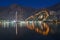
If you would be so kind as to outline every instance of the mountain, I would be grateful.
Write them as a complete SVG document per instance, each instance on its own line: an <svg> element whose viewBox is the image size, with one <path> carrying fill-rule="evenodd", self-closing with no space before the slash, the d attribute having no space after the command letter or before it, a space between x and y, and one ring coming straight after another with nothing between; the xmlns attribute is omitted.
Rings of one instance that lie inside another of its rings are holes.
<svg viewBox="0 0 60 40"><path fill-rule="evenodd" d="M40 12L38 11L42 10L43 8L36 9L27 7L23 7L22 5L17 4L13 4L7 7L0 7L0 18L7 19L9 19L14 20L15 18L15 14L17 10L18 14L18 19L20 20L25 19L30 16L36 12ZM45 10L46 9L56 11L60 10L60 3L58 3L50 7L44 8Z"/></svg>
<svg viewBox="0 0 60 40"><path fill-rule="evenodd" d="M56 11L60 10L60 3L58 3L52 6L47 8L47 9L51 10L55 10Z"/></svg>
<svg viewBox="0 0 60 40"><path fill-rule="evenodd" d="M17 10L18 19L22 20L22 17L24 19L33 14L33 12L37 11L36 10L32 8L25 7L15 4L13 4L7 7L0 7L0 18L7 19L8 19L14 20L15 18L15 14Z"/></svg>

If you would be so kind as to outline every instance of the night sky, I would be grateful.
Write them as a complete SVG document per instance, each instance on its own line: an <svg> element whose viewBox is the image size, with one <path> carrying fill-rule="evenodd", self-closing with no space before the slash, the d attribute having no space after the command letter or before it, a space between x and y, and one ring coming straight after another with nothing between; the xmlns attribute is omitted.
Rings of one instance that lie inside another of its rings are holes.
<svg viewBox="0 0 60 40"><path fill-rule="evenodd" d="M19 4L23 6L35 8L43 8L48 7L60 2L60 0L0 0L0 6L8 6L12 4Z"/></svg>

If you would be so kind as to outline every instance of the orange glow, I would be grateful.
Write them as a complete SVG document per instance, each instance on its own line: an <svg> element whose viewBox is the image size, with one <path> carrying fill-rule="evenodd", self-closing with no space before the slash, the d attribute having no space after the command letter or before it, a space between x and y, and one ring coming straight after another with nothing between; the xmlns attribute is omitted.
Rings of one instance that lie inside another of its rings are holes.
<svg viewBox="0 0 60 40"><path fill-rule="evenodd" d="M48 35L49 31L49 26L45 23L42 24L42 27L46 29L46 30L43 31L37 27L37 29L34 25L34 22L32 22L31 26L30 23L29 25L27 20L27 22L27 28L31 30L35 30L37 32L44 35Z"/></svg>
<svg viewBox="0 0 60 40"><path fill-rule="evenodd" d="M34 30L34 23L33 20L31 26L28 22L27 20L27 28L32 29L30 30Z"/></svg>
<svg viewBox="0 0 60 40"><path fill-rule="evenodd" d="M43 23L43 25L46 29L45 33L44 31L43 34L46 35L49 33L49 26L45 23Z"/></svg>
<svg viewBox="0 0 60 40"><path fill-rule="evenodd" d="M27 23L27 28L32 29L30 30L34 30L39 33L44 35L48 35L49 31L49 27L46 23L42 23L42 28L44 28L42 30L38 28L37 26L37 29L34 25L34 21L31 25L29 24L28 23L28 22ZM42 19L47 19L48 15L49 17L48 11L44 10L34 15L27 18L26 21L28 21L28 19L32 19L31 18L33 19L37 16L42 12L45 12L44 18ZM44 29L47 29L43 31L41 31ZM44 21L46 20L41 20ZM39 21L39 20L38 19L38 21Z"/></svg>
<svg viewBox="0 0 60 40"><path fill-rule="evenodd" d="M45 10L41 12L45 12L46 17L45 15L44 17L46 20L49 15L47 11Z"/></svg>
<svg viewBox="0 0 60 40"><path fill-rule="evenodd" d="M1 21L0 24L1 26Z"/></svg>
<svg viewBox="0 0 60 40"><path fill-rule="evenodd" d="M42 29L36 28L35 27L35 31L39 33L44 35L48 35L49 31L49 26L45 23L43 23L42 26L43 27L47 30L45 31L40 30Z"/></svg>

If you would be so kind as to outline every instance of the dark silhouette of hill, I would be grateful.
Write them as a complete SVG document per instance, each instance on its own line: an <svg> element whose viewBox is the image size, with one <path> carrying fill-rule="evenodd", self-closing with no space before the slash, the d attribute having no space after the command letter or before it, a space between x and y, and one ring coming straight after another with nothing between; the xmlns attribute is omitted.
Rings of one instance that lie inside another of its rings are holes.
<svg viewBox="0 0 60 40"><path fill-rule="evenodd" d="M47 9L51 10L55 10L56 11L60 10L60 3L58 3L52 6L47 8Z"/></svg>
<svg viewBox="0 0 60 40"><path fill-rule="evenodd" d="M35 9L31 8L25 7L15 4L11 5L7 7L0 7L0 18L7 19L9 19L10 16L10 19L15 19L15 14L17 10L18 14L18 20L20 17L20 19L24 17L25 15L25 19L26 18L34 13L32 12L35 12ZM26 17L26 15L27 15L27 16Z"/></svg>

